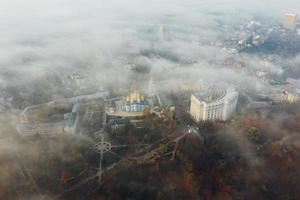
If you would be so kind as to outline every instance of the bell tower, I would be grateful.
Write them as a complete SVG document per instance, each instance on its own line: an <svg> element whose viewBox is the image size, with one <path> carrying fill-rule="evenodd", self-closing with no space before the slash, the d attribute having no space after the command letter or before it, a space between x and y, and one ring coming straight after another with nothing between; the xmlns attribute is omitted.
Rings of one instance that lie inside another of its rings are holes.
<svg viewBox="0 0 300 200"><path fill-rule="evenodd" d="M155 85L152 77L151 77L148 84L148 94L150 97L154 97L156 92L155 91Z"/></svg>

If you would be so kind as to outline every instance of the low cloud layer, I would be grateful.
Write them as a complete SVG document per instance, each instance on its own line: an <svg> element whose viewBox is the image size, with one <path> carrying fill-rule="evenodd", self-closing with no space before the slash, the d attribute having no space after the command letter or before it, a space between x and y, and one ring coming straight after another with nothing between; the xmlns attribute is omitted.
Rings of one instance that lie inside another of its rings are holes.
<svg viewBox="0 0 300 200"><path fill-rule="evenodd" d="M189 0L184 2L176 0L150 1L152 2L132 0L122 2L116 1L90 1L74 0L34 1L30 0L22 1L13 0L0 3L0 29L1 33L0 44L0 79L3 85L23 85L27 83L53 73L63 73L68 74L74 71L82 71L100 83L126 83L133 77L124 65L133 63L150 69L145 71L152 75L167 87L172 87L179 79L196 81L198 79L241 83L252 78L238 72L224 67L221 63L211 61L222 61L230 55L214 44L230 36L232 29L246 23L255 17L280 20L285 12L291 11L300 13L300 3L294 0L283 1L275 0L251 1L226 0L200 1ZM229 32L225 32L222 28L223 24L229 27ZM198 61L193 64L186 64L186 60ZM250 62L253 58L247 58Z"/></svg>

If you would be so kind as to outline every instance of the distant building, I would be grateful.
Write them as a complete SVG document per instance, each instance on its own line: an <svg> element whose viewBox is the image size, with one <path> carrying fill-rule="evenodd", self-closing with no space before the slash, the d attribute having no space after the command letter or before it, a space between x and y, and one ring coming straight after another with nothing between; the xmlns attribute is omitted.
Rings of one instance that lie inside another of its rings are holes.
<svg viewBox="0 0 300 200"><path fill-rule="evenodd" d="M287 29L291 30L295 30L297 18L297 14L293 13L286 13L284 17L283 24L283 26Z"/></svg>
<svg viewBox="0 0 300 200"><path fill-rule="evenodd" d="M240 33L238 43L240 50L242 50L246 48L256 47L263 45L268 38L269 38L271 31L267 25L256 21L251 21L250 23L243 27Z"/></svg>
<svg viewBox="0 0 300 200"><path fill-rule="evenodd" d="M214 89L210 91L205 92L192 95L191 97L190 114L195 121L208 120L228 120L233 112L235 111L237 103L238 96L238 92L233 88L230 88L226 89Z"/></svg>
<svg viewBox="0 0 300 200"><path fill-rule="evenodd" d="M283 90L283 96L282 94L283 99L282 97L283 102L294 103L299 101L300 100L300 96L299 93L298 93L294 91L285 90L284 92Z"/></svg>
<svg viewBox="0 0 300 200"><path fill-rule="evenodd" d="M208 86L201 80L196 80L198 81L190 82L181 83L178 88L179 91L186 91L193 92L202 90L206 88Z"/></svg>
<svg viewBox="0 0 300 200"><path fill-rule="evenodd" d="M233 57L228 57L230 58L226 58L224 64L228 65L233 68L236 69L242 69L240 68L245 67L245 64L242 62L238 60Z"/></svg>
<svg viewBox="0 0 300 200"><path fill-rule="evenodd" d="M300 95L298 90L298 92L289 87L283 86L278 86L275 88L273 88L272 92L268 93L270 94L264 95L268 98L274 103L292 103L299 102L300 100Z"/></svg>
<svg viewBox="0 0 300 200"><path fill-rule="evenodd" d="M255 87L257 92L257 93L261 93L267 91L265 90L269 90L270 86L269 80L267 76L268 74L269 73L265 71L261 71L260 70L256 71Z"/></svg>
<svg viewBox="0 0 300 200"><path fill-rule="evenodd" d="M164 25L162 24L160 24L159 29L159 39L160 41L164 40Z"/></svg>
<svg viewBox="0 0 300 200"><path fill-rule="evenodd" d="M288 78L287 81L288 85L284 91L283 94L283 100L287 102L292 103L300 101L300 79L296 79Z"/></svg>
<svg viewBox="0 0 300 200"><path fill-rule="evenodd" d="M270 87L268 92L264 94L266 95L265 96L271 99L273 103L290 103L299 102L300 100L300 80L298 79L288 78L286 81L286 83L284 83L273 85Z"/></svg>

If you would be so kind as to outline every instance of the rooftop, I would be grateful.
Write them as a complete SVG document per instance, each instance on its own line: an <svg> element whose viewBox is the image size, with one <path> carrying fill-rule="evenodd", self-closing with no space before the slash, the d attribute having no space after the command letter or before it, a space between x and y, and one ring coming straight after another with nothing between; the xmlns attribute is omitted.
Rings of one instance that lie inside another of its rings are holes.
<svg viewBox="0 0 300 200"><path fill-rule="evenodd" d="M222 99L226 98L230 98L237 95L237 92L234 87L230 87L226 88L222 87L216 87L218 88L213 88L206 90L206 91L194 94L194 95L198 100L203 101L206 103L211 103L216 102Z"/></svg>
<svg viewBox="0 0 300 200"><path fill-rule="evenodd" d="M207 90L209 91L202 92L195 94L195 97L198 99L207 103L211 103L219 100L223 98L226 94L226 90L222 89L216 89L218 90L211 89L213 90Z"/></svg>

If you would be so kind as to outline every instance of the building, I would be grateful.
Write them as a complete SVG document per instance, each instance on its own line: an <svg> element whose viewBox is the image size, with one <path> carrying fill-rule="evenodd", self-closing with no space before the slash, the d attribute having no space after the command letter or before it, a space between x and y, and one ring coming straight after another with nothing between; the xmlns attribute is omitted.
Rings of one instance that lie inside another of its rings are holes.
<svg viewBox="0 0 300 200"><path fill-rule="evenodd" d="M300 100L300 80L298 79L288 78L285 82L281 82L269 84L269 88L261 92L260 96L267 100L272 102L273 104L292 103L299 102Z"/></svg>
<svg viewBox="0 0 300 200"><path fill-rule="evenodd" d="M164 40L164 25L162 24L160 24L159 29L159 39L160 41Z"/></svg>
<svg viewBox="0 0 300 200"><path fill-rule="evenodd" d="M235 111L237 103L238 96L238 92L233 88L230 88L226 89L214 89L204 92L191 95L190 115L191 115L194 120L198 122L202 120L228 120L233 112Z"/></svg>
<svg viewBox="0 0 300 200"><path fill-rule="evenodd" d="M300 79L298 79L288 78L286 82L287 82L288 85L286 86L284 91L283 92L283 101L286 102L290 103L299 102L300 100Z"/></svg>
<svg viewBox="0 0 300 200"><path fill-rule="evenodd" d="M183 91L190 92L199 91L204 89L208 86L205 84L204 84L202 80L196 80L198 81L189 82L181 83L178 88L180 90L178 91Z"/></svg>
<svg viewBox="0 0 300 200"><path fill-rule="evenodd" d="M300 100L300 90L289 86L284 86L280 85L273 88L272 89L270 92L265 95L265 98L269 99L273 102L272 103L278 104L285 103L292 103L299 102Z"/></svg>
<svg viewBox="0 0 300 200"><path fill-rule="evenodd" d="M286 13L284 17L283 24L284 28L291 30L295 30L297 18L297 14L293 13Z"/></svg>
<svg viewBox="0 0 300 200"><path fill-rule="evenodd" d="M259 93L259 94L269 90L270 89L270 85L268 76L268 72L266 71L262 71L258 70L257 72L256 70L256 75L255 84L256 92Z"/></svg>
<svg viewBox="0 0 300 200"><path fill-rule="evenodd" d="M152 97L152 99L155 95L156 93L155 86L152 76L148 84L148 93L149 97Z"/></svg>
<svg viewBox="0 0 300 200"><path fill-rule="evenodd" d="M271 31L267 24L264 24L260 22L256 21L251 21L250 23L245 26L243 26L240 32L239 36L238 45L240 50L247 49L245 48L257 47L263 45L268 38L269 38Z"/></svg>
<svg viewBox="0 0 300 200"><path fill-rule="evenodd" d="M67 114L67 119L68 119L66 123L66 125L64 130L67 134L68 133L75 135L78 134L79 116L79 103L76 103L73 107L71 112Z"/></svg>
<svg viewBox="0 0 300 200"><path fill-rule="evenodd" d="M142 112L146 109L150 109L150 105L149 105L148 101L146 101L144 97L139 91L135 90L126 97L124 97L124 99L122 107L122 111L127 112Z"/></svg>
<svg viewBox="0 0 300 200"><path fill-rule="evenodd" d="M137 90L133 90L129 95L121 97L116 97L111 99L110 102L109 108L106 109L106 113L109 124L113 132L117 131L116 130L124 128L127 125L131 125L135 127L136 128L143 128L144 126L144 120L145 110L149 108L149 111L153 109L153 100L151 97L145 96Z"/></svg>
<svg viewBox="0 0 300 200"><path fill-rule="evenodd" d="M282 92L282 100L283 102L292 103L298 102L300 99L300 97L299 92L298 92L294 90L286 90Z"/></svg>
<svg viewBox="0 0 300 200"><path fill-rule="evenodd" d="M123 117L121 118L116 118L110 119L108 124L109 124L111 129L115 132L117 130L121 128L125 128L126 126L131 124L129 119L127 118L123 118Z"/></svg>
<svg viewBox="0 0 300 200"><path fill-rule="evenodd" d="M147 109L152 109L153 107L153 98L146 96L146 97L141 93L137 90L133 90L128 96L118 97L111 99L111 107L106 110L106 114L109 116L120 117L127 117L132 118L139 117L144 115L144 110Z"/></svg>
<svg viewBox="0 0 300 200"><path fill-rule="evenodd" d="M53 137L65 134L72 134L76 135L78 130L79 112L79 107L78 103L74 104L69 103L66 101L62 101L60 102L52 102L31 106L24 109L20 115L19 123L17 123L17 130L21 136L33 136L38 135L44 137Z"/></svg>

